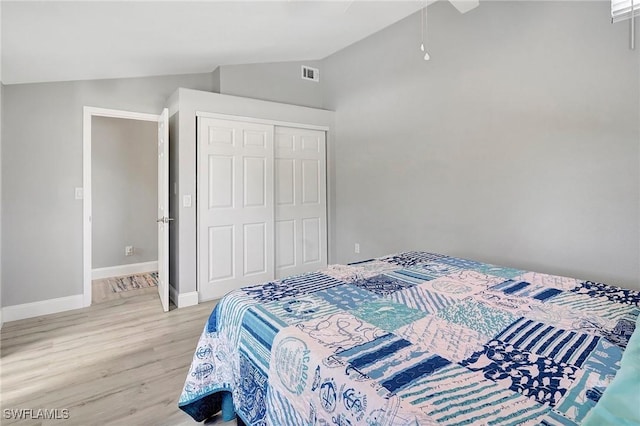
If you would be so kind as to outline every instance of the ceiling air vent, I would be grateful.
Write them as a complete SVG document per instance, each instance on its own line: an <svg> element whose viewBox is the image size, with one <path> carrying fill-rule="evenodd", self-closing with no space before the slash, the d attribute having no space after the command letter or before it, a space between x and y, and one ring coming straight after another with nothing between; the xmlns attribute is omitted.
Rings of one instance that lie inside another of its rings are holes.
<svg viewBox="0 0 640 426"><path fill-rule="evenodd" d="M308 67L303 65L302 68L302 79L309 80L317 82L319 82L319 70L315 68Z"/></svg>

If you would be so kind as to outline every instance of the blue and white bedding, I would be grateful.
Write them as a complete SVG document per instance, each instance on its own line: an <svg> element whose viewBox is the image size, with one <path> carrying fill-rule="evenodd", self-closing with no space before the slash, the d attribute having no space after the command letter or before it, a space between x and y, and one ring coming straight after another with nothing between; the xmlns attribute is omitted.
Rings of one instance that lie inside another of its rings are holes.
<svg viewBox="0 0 640 426"><path fill-rule="evenodd" d="M327 270L244 288L228 294L217 304L202 333L178 405L199 422L224 409L223 416L236 414L244 423L254 425L454 425L471 424L494 425L578 425L596 404L619 369L623 353L636 326L640 303L640 292L592 282L519 270L436 254L409 252L355 264L330 266Z"/></svg>

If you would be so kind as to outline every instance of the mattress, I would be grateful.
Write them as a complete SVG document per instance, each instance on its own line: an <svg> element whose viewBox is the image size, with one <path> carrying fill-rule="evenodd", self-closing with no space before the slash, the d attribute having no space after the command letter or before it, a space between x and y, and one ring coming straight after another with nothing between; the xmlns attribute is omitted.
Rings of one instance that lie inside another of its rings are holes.
<svg viewBox="0 0 640 426"><path fill-rule="evenodd" d="M514 269L432 253L407 252L349 265L334 265L325 270L248 287L229 293L217 304L206 323L196 349L178 405L199 422L222 410L225 418L237 415L244 423L254 425L454 425L471 424L494 425L578 425L596 405L618 371L623 354L637 323L640 300L640 292L595 282Z"/></svg>

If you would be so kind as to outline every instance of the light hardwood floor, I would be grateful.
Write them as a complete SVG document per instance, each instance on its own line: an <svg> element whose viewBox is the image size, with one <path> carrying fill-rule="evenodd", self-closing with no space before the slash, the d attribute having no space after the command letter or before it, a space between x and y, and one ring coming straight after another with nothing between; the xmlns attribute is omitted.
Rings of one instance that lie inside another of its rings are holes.
<svg viewBox="0 0 640 426"><path fill-rule="evenodd" d="M194 421L176 406L199 337L215 302L211 302L163 313L157 293L149 293L133 297L119 298L83 309L7 323L1 328L0 359L1 424L128 425L197 425ZM29 421L16 422L5 418L5 409L69 409L69 420ZM225 423L214 420L208 424L235 425L235 421Z"/></svg>

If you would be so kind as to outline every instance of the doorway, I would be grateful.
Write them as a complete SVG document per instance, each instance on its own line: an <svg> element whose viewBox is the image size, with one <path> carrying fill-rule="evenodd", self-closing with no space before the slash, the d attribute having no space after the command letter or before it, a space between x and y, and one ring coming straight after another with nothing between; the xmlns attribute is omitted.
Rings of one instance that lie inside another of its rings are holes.
<svg viewBox="0 0 640 426"><path fill-rule="evenodd" d="M83 257L84 305L88 306L94 303L158 291L164 310L168 310L168 220L167 216L168 180L168 147L167 110L159 115L85 107L84 113L83 158L83 208L84 212L83 245Z"/></svg>

